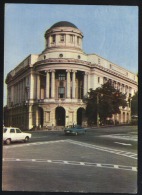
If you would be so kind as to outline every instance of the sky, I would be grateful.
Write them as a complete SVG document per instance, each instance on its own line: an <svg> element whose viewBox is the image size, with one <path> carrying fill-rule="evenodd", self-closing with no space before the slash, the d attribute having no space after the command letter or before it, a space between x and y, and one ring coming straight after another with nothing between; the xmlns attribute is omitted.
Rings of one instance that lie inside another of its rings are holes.
<svg viewBox="0 0 142 195"><path fill-rule="evenodd" d="M61 21L67 21L72 23L78 27L84 35L83 42L83 49L86 54L92 54L94 53L108 60L113 63L118 65L134 73L138 73L138 6L117 6L105 5L107 6L99 5L78 5L44 4L20 4L8 3L5 4L4 33L4 83L7 74L13 69L30 54L40 54L45 48L45 40L44 35L46 30L50 28L54 23ZM6 84L4 84L4 105L6 105Z"/></svg>

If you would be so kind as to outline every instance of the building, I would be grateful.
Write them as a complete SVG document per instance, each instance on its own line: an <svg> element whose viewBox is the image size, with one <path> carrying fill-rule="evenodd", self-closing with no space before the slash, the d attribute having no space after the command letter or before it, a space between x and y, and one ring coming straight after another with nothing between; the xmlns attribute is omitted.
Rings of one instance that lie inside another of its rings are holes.
<svg viewBox="0 0 142 195"><path fill-rule="evenodd" d="M87 125L87 119L85 115L85 110L86 106L83 102L83 96L86 95L90 88L95 89L108 80L111 80L115 87L124 93L127 93L127 98L130 94L133 96L137 90L137 76L129 71L95 54L87 54L82 50L83 34L73 23L62 21L55 24L45 32L45 37L46 45L44 50L41 54L35 55L30 55L25 59L13 70L9 72L6 79L7 89L7 106L5 110L5 125L17 126L23 129L30 129L36 126L44 127L65 126L72 124L78 124ZM121 114L114 117L121 123L128 123L130 120L130 108L128 107L124 109L121 109Z"/></svg>

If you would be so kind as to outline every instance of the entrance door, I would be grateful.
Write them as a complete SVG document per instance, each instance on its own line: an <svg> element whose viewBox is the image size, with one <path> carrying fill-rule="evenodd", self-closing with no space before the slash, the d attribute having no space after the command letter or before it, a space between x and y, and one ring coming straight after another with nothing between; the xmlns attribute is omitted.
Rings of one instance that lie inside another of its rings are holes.
<svg viewBox="0 0 142 195"><path fill-rule="evenodd" d="M40 106L38 109L39 117L39 124L42 128L43 126L43 110Z"/></svg>
<svg viewBox="0 0 142 195"><path fill-rule="evenodd" d="M80 107L77 111L77 123L78 125L82 125L83 119L84 121L85 113L85 109L81 108Z"/></svg>
<svg viewBox="0 0 142 195"><path fill-rule="evenodd" d="M55 114L56 116L55 115L56 119L56 125L59 126L65 126L65 109L62 107L57 107L56 110Z"/></svg>

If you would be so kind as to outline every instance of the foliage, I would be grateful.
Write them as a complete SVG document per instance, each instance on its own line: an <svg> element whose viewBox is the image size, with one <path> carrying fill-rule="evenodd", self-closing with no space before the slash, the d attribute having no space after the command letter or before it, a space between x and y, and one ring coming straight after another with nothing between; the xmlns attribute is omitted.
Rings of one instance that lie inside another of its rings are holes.
<svg viewBox="0 0 142 195"><path fill-rule="evenodd" d="M138 115L138 93L137 91L133 97L132 96L131 103L131 115Z"/></svg>
<svg viewBox="0 0 142 195"><path fill-rule="evenodd" d="M97 90L90 89L90 92L88 92L88 97L84 99L87 105L86 110L86 114L88 118L88 123L96 123L97 119L97 113L99 113L100 121L104 124L106 123L106 119L109 117L110 119L114 113L115 114L120 113L120 106L124 107L123 108L127 106L126 97L126 95L121 93L119 90L115 89L109 81L108 82L102 85L103 86L96 89Z"/></svg>

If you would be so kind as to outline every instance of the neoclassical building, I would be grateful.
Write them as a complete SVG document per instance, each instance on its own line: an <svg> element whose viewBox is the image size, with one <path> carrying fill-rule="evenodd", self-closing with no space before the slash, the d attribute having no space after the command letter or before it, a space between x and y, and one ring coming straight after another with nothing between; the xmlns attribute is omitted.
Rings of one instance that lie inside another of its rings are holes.
<svg viewBox="0 0 142 195"><path fill-rule="evenodd" d="M83 97L86 95L90 88L95 89L108 80L111 80L115 87L122 92L127 94L127 98L130 93L132 97L137 90L138 86L137 76L133 73L95 54L87 54L82 50L83 34L74 24L64 21L56 23L45 32L45 37L46 45L42 53L30 55L11 71L8 74L6 79L7 89L7 107L5 113L5 125L17 126L23 129L30 129L36 126L44 127L59 126L66 126L74 123L75 124L87 125L87 120L85 113L86 106L83 102ZM129 123L131 111L129 106L124 109L121 109L121 114L114 116L120 123Z"/></svg>

